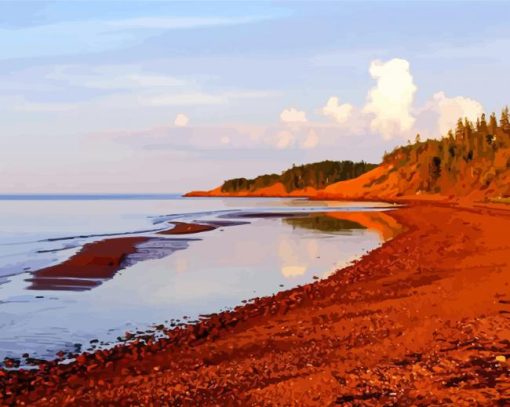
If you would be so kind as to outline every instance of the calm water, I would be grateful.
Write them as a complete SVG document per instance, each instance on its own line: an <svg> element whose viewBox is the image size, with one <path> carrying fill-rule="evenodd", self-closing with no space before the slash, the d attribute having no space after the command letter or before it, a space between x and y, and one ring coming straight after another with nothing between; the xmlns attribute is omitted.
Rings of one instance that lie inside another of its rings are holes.
<svg viewBox="0 0 510 407"><path fill-rule="evenodd" d="M343 202L314 202L298 199L255 199L181 198L175 195L124 196L89 196L0 196L0 359L6 356L17 357L26 352L35 357L53 358L59 350L73 351L79 342L86 350L92 339L111 342L128 331L142 330L171 319L210 313L240 304L242 300L265 295L312 281L314 276L324 277L381 244L388 236L370 225L387 222L387 218L377 218L387 204ZM82 291L28 290L28 281L38 269L61 262L79 251L83 244L108 236L151 236L158 246L173 247L125 268L93 289ZM242 220L244 224L219 228L213 231L190 235L169 236L155 235L156 231L169 228L168 221L187 221ZM370 212L370 222L357 223L356 218L342 215ZM276 212L293 216L273 216ZM273 215L264 218L260 213Z"/></svg>

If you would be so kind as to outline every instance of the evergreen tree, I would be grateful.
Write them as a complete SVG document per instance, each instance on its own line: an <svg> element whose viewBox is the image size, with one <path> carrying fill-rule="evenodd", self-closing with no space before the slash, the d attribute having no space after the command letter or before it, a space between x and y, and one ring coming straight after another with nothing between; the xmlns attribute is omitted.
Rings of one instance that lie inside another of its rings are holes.
<svg viewBox="0 0 510 407"><path fill-rule="evenodd" d="M495 113L491 113L490 117L489 126L489 133L493 135L495 134L498 127L497 125L497 121Z"/></svg>
<svg viewBox="0 0 510 407"><path fill-rule="evenodd" d="M501 113L500 122L500 127L504 130L506 131L510 129L510 126L509 109L507 105L502 111Z"/></svg>
<svg viewBox="0 0 510 407"><path fill-rule="evenodd" d="M508 162L507 166L510 170L510 159L506 159L510 154L510 115L509 108L505 106L498 121L495 113L491 113L487 122L486 114L482 114L473 122L465 118L460 118L457 122L455 130L449 130L445 138L439 139L428 139L423 142L417 133L413 143L410 139L407 145L394 149L391 153L384 152L384 163L392 164L390 171L398 171L409 183L415 176L419 177L416 183L410 182L409 185L415 185L420 189L435 192L447 191L449 187L461 184L481 183L485 173L491 168L501 172L502 157ZM324 161L317 163L295 166L282 172L281 175L271 174L251 179L239 178L227 181L222 186L222 191L254 190L280 182L288 192L307 187L322 189L331 184L340 181L357 177L374 168L375 164L368 164L364 162L340 161ZM370 184L384 182L385 177L381 177ZM495 152L501 149L506 149L504 156Z"/></svg>
<svg viewBox="0 0 510 407"><path fill-rule="evenodd" d="M348 179L355 178L376 167L376 165L363 162L341 161L324 161L321 162L297 166L293 164L292 168L282 172L282 175L274 174L263 175L253 179L239 178L228 180L224 182L221 188L223 192L253 191L276 184L280 181L288 192L298 189L302 189L306 187L312 187L317 189L321 189L332 183Z"/></svg>
<svg viewBox="0 0 510 407"><path fill-rule="evenodd" d="M484 134L487 134L488 130L487 122L486 121L486 116L484 112L481 116L480 123L480 127L478 131Z"/></svg>
<svg viewBox="0 0 510 407"><path fill-rule="evenodd" d="M461 140L463 138L464 134L464 126L463 122L461 118L459 118L457 122L457 124L455 132L455 137L457 140Z"/></svg>

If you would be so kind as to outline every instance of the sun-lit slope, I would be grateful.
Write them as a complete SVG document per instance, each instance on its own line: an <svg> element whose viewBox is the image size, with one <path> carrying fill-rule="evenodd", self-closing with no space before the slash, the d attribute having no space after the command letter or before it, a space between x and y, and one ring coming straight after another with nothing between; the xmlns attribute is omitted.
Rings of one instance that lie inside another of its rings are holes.
<svg viewBox="0 0 510 407"><path fill-rule="evenodd" d="M393 175L390 180L388 176L391 170L392 165L382 165L356 178L336 183L330 185L323 190L318 191L317 198L349 198L354 197L367 199L381 197L394 197L398 192L398 182Z"/></svg>
<svg viewBox="0 0 510 407"><path fill-rule="evenodd" d="M480 156L466 160L462 159L454 165L448 168L436 164L439 160L437 155L425 153L415 159L403 158L400 153L373 170L355 179L335 183L328 186L317 194L316 198L331 199L432 199L465 199L473 201L504 198L510 196L510 149L503 145L489 156Z"/></svg>
<svg viewBox="0 0 510 407"><path fill-rule="evenodd" d="M354 198L365 199L392 198L399 196L406 178L402 179L403 171L395 172L392 164L383 164L368 172L356 178L335 183L330 185L323 189L319 190L308 187L287 192L283 184L277 183L271 186L250 191L246 190L231 192L226 192L222 191L221 186L209 191L192 191L185 196L219 196L232 197L255 196L263 197L276 196L284 197L289 196L302 196L315 198L334 199L349 199ZM413 171L410 168L404 171Z"/></svg>
<svg viewBox="0 0 510 407"><path fill-rule="evenodd" d="M383 164L375 169L355 179L340 182L333 184L318 192L315 198L328 199L388 199L405 198L438 199L448 197L437 193L425 192L421 190L422 179L415 163L397 170L393 164Z"/></svg>
<svg viewBox="0 0 510 407"><path fill-rule="evenodd" d="M385 155L382 164L376 167L362 163L351 163L348 171L335 169L335 176L342 175L340 179L330 176L332 163L342 163L330 161L292 168L279 176L275 174L267 175L251 180L241 178L228 181L221 187L208 192L189 194L193 196L305 196L321 199L384 199L388 200L407 199L434 200L449 199L476 201L483 200L504 200L510 197L510 116L508 108L504 108L498 123L493 112L488 123L483 114L475 123L459 120L455 132L450 131L446 137L421 141L418 136L415 143L400 147ZM362 165L361 171L352 171L352 165ZM323 163L327 163L330 173L324 171Z"/></svg>
<svg viewBox="0 0 510 407"><path fill-rule="evenodd" d="M185 196L230 196L234 197L247 196L315 196L319 190L332 183L343 180L354 178L376 167L377 165L363 162L343 161L333 161L327 160L325 161L296 166L295 165L279 174L265 174L252 179L240 178L235 178L225 181L221 186L210 191L192 191Z"/></svg>
<svg viewBox="0 0 510 407"><path fill-rule="evenodd" d="M505 107L498 122L493 112L488 123L483 114L475 124L466 120L459 120L455 132L450 131L446 137L422 141L417 137L416 142L399 148L384 156L383 163L375 168L371 164L349 162L350 168L335 168L331 166L346 163L329 161L291 168L280 175L272 174L249 180L242 178L227 181L223 186L211 191L190 193L190 196L303 196L326 199L384 199L388 200L407 199L453 199L474 201L481 200L504 200L510 197L510 112Z"/></svg>
<svg viewBox="0 0 510 407"><path fill-rule="evenodd" d="M439 198L476 200L504 198L510 196L510 116L508 108L504 108L498 123L494 112L488 122L483 114L474 124L466 119L458 121L455 132L450 131L445 138L422 141L417 137L416 143L398 148L386 155L381 166L355 179L336 183L327 186L318 194L322 198L387 198L391 199L404 198L435 199Z"/></svg>
<svg viewBox="0 0 510 407"><path fill-rule="evenodd" d="M288 192L286 190L282 183L278 182L270 186L261 188L254 190L243 190L232 192L223 192L221 186L209 191L193 191L186 194L187 197L208 197L206 196L215 197L280 197L284 196L303 197L312 197L317 196L318 190L312 187L306 187L302 189L298 189Z"/></svg>

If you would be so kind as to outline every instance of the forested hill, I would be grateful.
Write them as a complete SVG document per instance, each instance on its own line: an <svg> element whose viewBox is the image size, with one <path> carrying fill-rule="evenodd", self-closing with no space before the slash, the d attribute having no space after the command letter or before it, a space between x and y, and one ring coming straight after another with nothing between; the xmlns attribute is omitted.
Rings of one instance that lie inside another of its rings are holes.
<svg viewBox="0 0 510 407"><path fill-rule="evenodd" d="M450 130L446 137L438 140L428 140L422 143L417 136L415 144L399 148L384 157L383 162L394 163L393 172L405 167L415 170L416 191L460 195L464 195L476 190L505 195L510 194L510 185L506 184L506 178L509 174L510 164L510 122L508 106L502 111L498 122L495 113L491 114L487 123L485 113L474 123L466 119L459 119L455 131ZM505 185L500 185L503 176Z"/></svg>
<svg viewBox="0 0 510 407"><path fill-rule="evenodd" d="M439 195L450 198L468 197L472 200L490 199L494 200L507 199L510 195L510 117L508 107L503 109L499 118L493 112L487 121L485 113L474 122L464 119L459 119L455 130L451 130L444 138L421 141L418 134L414 143L398 148L383 157L383 162L379 168L354 180L337 183L327 187L321 192L323 197L333 197L344 198L356 196L362 198L390 198L426 195Z"/></svg>
<svg viewBox="0 0 510 407"><path fill-rule="evenodd" d="M345 180L355 178L376 167L378 165L363 162L341 161L326 161L291 167L280 174L272 174L262 175L252 179L240 178L236 178L225 181L221 187L221 192L226 193L253 192L265 188L270 187L278 183L282 184L286 192L290 192L307 188L322 189L331 184Z"/></svg>
<svg viewBox="0 0 510 407"><path fill-rule="evenodd" d="M264 175L253 179L239 178L228 180L222 186L210 191L193 191L187 196L306 196L325 199L381 199L391 200L399 198L412 199L418 198L449 199L466 198L472 201L487 200L506 201L510 202L510 114L507 106L498 116L494 112L487 118L484 113L474 122L459 118L456 128L441 138L422 141L418 134L414 143L399 147L384 155L382 164L378 165L361 162L355 163L351 161L328 161L292 167L281 174Z"/></svg>

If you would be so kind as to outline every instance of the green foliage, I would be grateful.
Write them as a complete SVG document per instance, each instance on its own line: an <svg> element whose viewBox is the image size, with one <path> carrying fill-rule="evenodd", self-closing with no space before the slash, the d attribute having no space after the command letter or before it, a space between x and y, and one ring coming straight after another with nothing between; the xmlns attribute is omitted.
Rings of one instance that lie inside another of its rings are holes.
<svg viewBox="0 0 510 407"><path fill-rule="evenodd" d="M323 161L323 162L308 164L294 167L283 172L280 179L287 191L308 187L312 187L317 189L321 189L333 183L349 179L355 178L376 167L376 165L363 162L341 161Z"/></svg>
<svg viewBox="0 0 510 407"><path fill-rule="evenodd" d="M222 187L222 192L252 191L262 188L270 186L276 183L279 179L279 175L275 174L268 174L257 177L253 179L239 178L232 179L225 181Z"/></svg>
<svg viewBox="0 0 510 407"><path fill-rule="evenodd" d="M275 174L263 175L253 179L238 178L225 181L221 189L224 192L252 191L273 185L279 181L283 184L287 192L308 187L312 187L317 189L321 189L336 182L358 177L364 173L376 167L377 165L363 162L341 161L327 161L297 166L291 168L286 170L280 175Z"/></svg>
<svg viewBox="0 0 510 407"><path fill-rule="evenodd" d="M445 138L422 141L416 138L416 143L396 148L390 153L385 154L383 162L392 164L395 169L415 167L417 171L425 170L420 173L422 187L429 192L436 192L444 187L465 183L465 177L468 173L470 180L480 175L480 183L487 185L497 176L491 168L497 167L496 158L499 150L510 149L510 116L508 107L503 110L498 124L495 113L490 114L489 124L484 113L474 124L466 119L459 119L454 131L449 131Z"/></svg>

